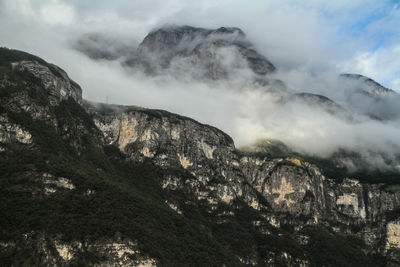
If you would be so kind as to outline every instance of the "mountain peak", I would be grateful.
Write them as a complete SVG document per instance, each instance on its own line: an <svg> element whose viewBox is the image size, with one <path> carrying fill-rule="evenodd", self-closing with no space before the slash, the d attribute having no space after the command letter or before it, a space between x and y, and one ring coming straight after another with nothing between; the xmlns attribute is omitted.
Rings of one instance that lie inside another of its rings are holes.
<svg viewBox="0 0 400 267"><path fill-rule="evenodd" d="M125 64L133 67L137 66L141 67L149 74L158 74L170 70L169 73L187 75L188 69L194 69L194 73L190 75L201 79L205 78L216 80L223 78L228 78L233 73L241 70L250 69L253 74L263 76L275 71L275 66L262 55L256 51L250 41L246 39L244 32L241 29L233 27L222 27L215 29L198 28L190 26L174 26L168 25L153 31L146 36L139 46L135 57L128 59Z"/></svg>
<svg viewBox="0 0 400 267"><path fill-rule="evenodd" d="M368 95L377 97L388 96L396 94L395 91L392 90L383 86L374 80L365 76L358 74L346 73L340 74L341 79L342 78L355 81L359 81L363 84L362 92Z"/></svg>
<svg viewBox="0 0 400 267"><path fill-rule="evenodd" d="M56 65L51 64L40 58L24 52L17 50L5 48L0 48L0 68L3 68L4 80L12 79L12 72L15 71L27 79L28 78L35 83L40 84L49 94L50 105L57 105L62 101L72 97L77 103L82 103L82 90L80 86L68 77L67 73Z"/></svg>

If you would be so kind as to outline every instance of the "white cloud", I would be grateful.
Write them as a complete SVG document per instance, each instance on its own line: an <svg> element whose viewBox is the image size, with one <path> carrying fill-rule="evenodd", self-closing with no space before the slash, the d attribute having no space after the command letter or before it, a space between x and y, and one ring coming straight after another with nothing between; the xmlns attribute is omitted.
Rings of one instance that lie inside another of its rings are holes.
<svg viewBox="0 0 400 267"><path fill-rule="evenodd" d="M41 1L37 0L4 0L0 5L3 15L7 16L7 18L17 22L26 22L32 26L32 24L38 24L43 23L51 25L49 26L68 25L76 22L75 17L75 12L74 7L66 3L59 0L45 0Z"/></svg>
<svg viewBox="0 0 400 267"><path fill-rule="evenodd" d="M400 92L399 79L398 79L400 72L400 44L389 47L384 47L372 52L363 52L358 54L343 65L343 70L347 72L356 72L372 78L383 83L389 87Z"/></svg>
<svg viewBox="0 0 400 267"><path fill-rule="evenodd" d="M73 7L57 0L49 0L48 4L46 5L41 6L39 13L42 19L47 23L53 25L68 25L74 22L75 13Z"/></svg>
<svg viewBox="0 0 400 267"><path fill-rule="evenodd" d="M30 17L34 15L34 11L32 3L30 0L17 0L13 1L6 1L3 3L5 10L6 8L8 12L17 13L21 13L19 14L25 17Z"/></svg>

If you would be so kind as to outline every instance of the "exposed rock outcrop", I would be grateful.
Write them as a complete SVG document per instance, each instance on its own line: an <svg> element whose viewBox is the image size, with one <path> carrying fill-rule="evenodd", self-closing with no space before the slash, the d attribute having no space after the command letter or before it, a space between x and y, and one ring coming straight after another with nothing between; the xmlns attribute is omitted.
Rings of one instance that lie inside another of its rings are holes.
<svg viewBox="0 0 400 267"><path fill-rule="evenodd" d="M397 224L388 214L397 212L400 205L400 191L395 188L386 188L382 185L362 184L356 180L348 179L338 182L325 177L317 166L295 158L274 158L240 157L236 154L232 140L223 133L216 129L173 114L132 107L115 107L111 109L104 106L96 108L87 104L96 124L103 133L108 144L115 144L133 161L151 160L161 167L166 169L176 166L180 166L191 173L195 179L184 181L179 177L166 175L160 183L163 189L189 191L199 200L207 200L211 209L221 203L232 205L234 200L241 199L264 216L275 226L289 225L299 234L304 227L320 225L326 226L333 231L357 236L366 242L369 252L376 251L385 255L388 248L398 248L397 236L400 232Z"/></svg>
<svg viewBox="0 0 400 267"><path fill-rule="evenodd" d="M19 62L13 62L12 65L13 68L18 71L27 71L33 75L41 81L44 87L49 94L50 105L56 105L63 100L65 100L71 97L78 103L82 103L82 91L79 85L69 79L68 75L63 70L53 64L51 71L48 66L35 61L21 61Z"/></svg>

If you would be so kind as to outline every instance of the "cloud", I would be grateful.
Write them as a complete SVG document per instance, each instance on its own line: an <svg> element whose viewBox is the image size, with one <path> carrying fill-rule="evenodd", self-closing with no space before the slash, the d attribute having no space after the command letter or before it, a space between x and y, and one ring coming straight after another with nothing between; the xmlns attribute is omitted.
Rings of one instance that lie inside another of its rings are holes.
<svg viewBox="0 0 400 267"><path fill-rule="evenodd" d="M236 26L242 28L256 45L258 50L281 68L297 68L306 67L313 70L325 69L339 64L358 52L368 52L376 43L375 36L383 26L387 25L385 32L389 35L397 32L397 21L399 17L397 10L390 1L375 1L371 0L361 1L318 1L312 0L304 1L300 4L289 0L253 1L251 3L245 2L224 0L220 1L201 1L194 3L181 0L121 1L98 1L94 4L86 1L38 0L2 0L3 20L10 19L23 21L32 20L36 23L53 23L52 27L44 27L43 30L54 31L54 27L69 26L64 28L71 35L78 35L83 32L111 32L140 41L152 29L167 23L195 25L199 27L216 28L223 26ZM5 24L9 28L13 28L17 25ZM36 26L28 23L28 28Z"/></svg>
<svg viewBox="0 0 400 267"><path fill-rule="evenodd" d="M70 24L75 21L74 20L75 13L73 7L70 6L57 0L51 0L48 5L43 5L40 9L39 13L43 20L44 21L49 24L54 25L59 25L57 24L66 25Z"/></svg>
<svg viewBox="0 0 400 267"><path fill-rule="evenodd" d="M59 0L50 0L44 1L32 0L34 1L26 0L17 0L13 1L5 0L1 5L3 10L3 14L8 15L8 19L17 20L22 19L22 21L34 23L43 23L48 24L52 26L65 25L69 25L75 21L75 11L74 7L66 3Z"/></svg>
<svg viewBox="0 0 400 267"><path fill-rule="evenodd" d="M357 54L347 62L344 64L343 69L347 71L351 70L354 72L360 73L372 78L378 81L381 81L386 84L391 88L400 92L399 82L400 68L400 43L392 46L387 47L383 47L371 52L362 52Z"/></svg>
<svg viewBox="0 0 400 267"><path fill-rule="evenodd" d="M356 151L363 154L369 165L374 168L399 168L386 163L382 159L383 155L388 158L395 159L400 147L400 141L397 137L400 133L400 123L373 120L369 117L355 114L355 120L348 121L334 115L325 110L301 101L282 101L282 95L275 92L266 91L264 87L258 87L246 82L246 75L237 75L235 81L225 82L208 83L166 75L162 75L151 78L139 72L129 73L116 61L93 61L76 52L70 52L69 58L79 62L71 74L80 81L83 88L96 88L96 91L84 91L84 97L95 101L135 105L151 108L162 108L180 114L191 117L201 122L213 125L225 131L233 137L238 147L248 145L260 139L269 138L281 140L294 149L304 153L326 157L342 148ZM331 88L340 88L339 80L332 79ZM198 71L187 64L187 71ZM329 79L319 78L321 84Z"/></svg>

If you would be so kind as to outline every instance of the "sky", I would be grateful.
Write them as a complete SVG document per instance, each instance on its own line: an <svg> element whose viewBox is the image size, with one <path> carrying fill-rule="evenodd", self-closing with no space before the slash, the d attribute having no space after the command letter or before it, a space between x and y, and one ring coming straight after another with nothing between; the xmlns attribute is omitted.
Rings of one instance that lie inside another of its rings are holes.
<svg viewBox="0 0 400 267"><path fill-rule="evenodd" d="M347 124L325 113L317 114L305 106L280 106L273 102L274 96L262 94L256 90L250 91L237 90L232 94L234 86L220 85L218 90L201 83L186 83L165 78L149 79L139 73L134 74L125 72L118 62L96 62L71 48L71 43L88 33L101 33L135 48L150 31L167 24L188 25L215 29L224 26L240 27L258 51L269 59L279 69L278 76L289 86L299 90L320 93L340 99L340 88L333 85L336 81L331 77L344 72L357 73L370 77L387 87L400 93L400 1L378 0L337 0L333 1L319 0L264 0L244 1L226 0L214 1L210 0L196 1L174 0L91 0L0 0L0 46L23 50L34 54L63 68L71 78L82 86L84 98L94 101L137 105L152 108L160 108L188 116L220 128L232 136L238 145L247 145L255 140L267 137L280 139L293 146L308 153L327 155L342 146L354 148L384 150L394 155L393 147L400 146L400 123L387 125L362 118L357 126Z"/></svg>

